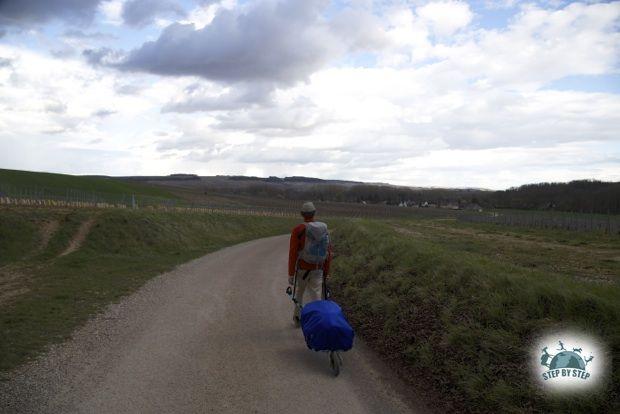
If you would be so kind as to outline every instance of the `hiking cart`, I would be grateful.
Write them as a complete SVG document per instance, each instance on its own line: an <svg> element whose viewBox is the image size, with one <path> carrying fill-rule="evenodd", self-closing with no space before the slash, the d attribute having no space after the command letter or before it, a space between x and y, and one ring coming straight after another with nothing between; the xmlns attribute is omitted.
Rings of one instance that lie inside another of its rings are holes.
<svg viewBox="0 0 620 414"><path fill-rule="evenodd" d="M299 307L301 316L300 323L308 348L315 351L327 352L329 357L329 363L334 376L338 376L341 370L343 363L341 353L350 350L353 343L354 333L343 314L341 308L334 302L330 298L331 294L324 279L323 286L323 296L326 300L318 300L302 306L295 297L295 292L296 282L292 288L288 287L286 292L291 298L295 305Z"/></svg>

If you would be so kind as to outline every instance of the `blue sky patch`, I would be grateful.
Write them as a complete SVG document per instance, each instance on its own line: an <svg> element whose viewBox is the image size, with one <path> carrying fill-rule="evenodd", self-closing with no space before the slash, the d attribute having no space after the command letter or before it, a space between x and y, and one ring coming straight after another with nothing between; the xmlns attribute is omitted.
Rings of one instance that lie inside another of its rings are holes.
<svg viewBox="0 0 620 414"><path fill-rule="evenodd" d="M578 75L570 76L554 81L544 88L548 89L566 91L594 92L598 92L620 94L620 73L615 74L595 75Z"/></svg>

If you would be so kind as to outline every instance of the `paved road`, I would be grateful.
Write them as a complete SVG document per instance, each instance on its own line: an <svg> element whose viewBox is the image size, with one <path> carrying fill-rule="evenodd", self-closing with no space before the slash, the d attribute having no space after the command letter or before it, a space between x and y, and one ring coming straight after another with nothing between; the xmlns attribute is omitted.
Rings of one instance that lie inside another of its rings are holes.
<svg viewBox="0 0 620 414"><path fill-rule="evenodd" d="M332 377L326 354L307 350L300 330L293 327L290 317L291 303L285 294L287 242L286 235L243 243L202 257L154 279L133 295L127 298L81 328L68 343L55 347L45 357L19 371L10 382L0 382L0 409L7 412L150 413L409 413L413 410L400 393L403 388L388 370L359 342L352 351L344 354L345 365L339 378Z"/></svg>

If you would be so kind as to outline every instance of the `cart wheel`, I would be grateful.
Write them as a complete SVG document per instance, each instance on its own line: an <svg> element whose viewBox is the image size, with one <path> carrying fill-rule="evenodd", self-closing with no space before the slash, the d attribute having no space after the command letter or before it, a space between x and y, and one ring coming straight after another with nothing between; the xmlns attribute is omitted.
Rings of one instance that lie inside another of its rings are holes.
<svg viewBox="0 0 620 414"><path fill-rule="evenodd" d="M332 351L330 351L329 356L330 362L330 366L334 374L334 376L338 376L339 375L342 362L342 360L338 352Z"/></svg>

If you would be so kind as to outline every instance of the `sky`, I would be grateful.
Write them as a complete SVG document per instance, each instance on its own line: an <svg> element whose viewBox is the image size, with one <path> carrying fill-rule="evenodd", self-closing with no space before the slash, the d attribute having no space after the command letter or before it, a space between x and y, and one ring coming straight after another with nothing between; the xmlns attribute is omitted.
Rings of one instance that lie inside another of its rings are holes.
<svg viewBox="0 0 620 414"><path fill-rule="evenodd" d="M466 187L500 189L536 182L562 182L577 179L620 180L620 1L502 0L457 1L367 0L0 0L0 168L80 174L128 175L163 175L188 172L201 175L304 176L417 186Z"/></svg>

